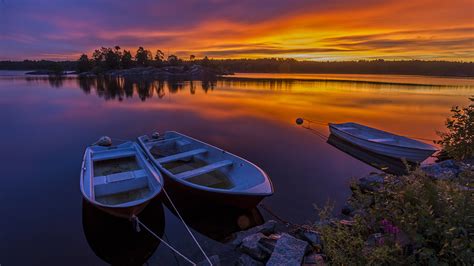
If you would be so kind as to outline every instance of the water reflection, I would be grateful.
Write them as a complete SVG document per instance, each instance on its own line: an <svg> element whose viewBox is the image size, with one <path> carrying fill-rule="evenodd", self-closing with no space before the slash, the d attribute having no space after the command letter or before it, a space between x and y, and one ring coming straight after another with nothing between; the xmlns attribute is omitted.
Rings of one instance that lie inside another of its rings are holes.
<svg viewBox="0 0 474 266"><path fill-rule="evenodd" d="M140 100L144 101L149 98L156 97L162 99L166 94L165 90L172 94L182 91L188 87L189 87L189 94L195 94L198 86L206 93L210 90L214 89L216 85L216 81L199 81L165 80L136 79L132 78L117 78L101 77L103 78L85 79L77 79L79 87L87 94L95 91L96 95L107 100L117 100L121 101L125 98L133 98L136 94Z"/></svg>
<svg viewBox="0 0 474 266"><path fill-rule="evenodd" d="M3 164L4 179L0 191L0 212L9 214L9 218L0 220L0 228L11 228L12 224L23 230L0 230L0 249L2 264L33 264L40 261L44 264L68 264L73 256L80 265L96 265L99 259L94 255L81 230L81 209L80 192L77 185L78 171L85 146L95 141L101 134L123 139L131 139L148 132L175 130L220 147L255 163L265 170L272 179L276 194L264 200L264 204L281 217L297 224L318 219L312 204L323 205L328 199L335 200L337 210L351 193L348 184L351 177L360 177L376 169L342 152L294 124L294 118L299 117L337 123L353 121L397 134L432 139L436 138L435 130L442 130L451 106L468 104L468 97L474 94L474 87L444 86L406 86L356 82L318 81L263 81L253 80L181 81L85 80L67 78L57 82L47 78L33 79L2 77L0 81L0 119L2 126L0 133L1 160L7 163ZM215 239L225 238L227 233L239 227L238 219L242 214L227 214L225 209L205 216L195 215L190 223L196 230ZM188 254L201 254L177 219L165 209L167 238ZM94 233L100 234L101 229L92 229L85 219L84 226L88 240L95 249ZM44 212L44 206L50 206L55 213L62 213L51 221L50 212ZM155 239L148 239L150 244L142 250L152 250L156 244ZM168 254L169 250L162 243L154 254L163 250ZM327 134L327 127L320 127L320 131ZM249 221L257 223L259 214ZM52 251L65 256L51 256ZM227 221L220 219L224 216L232 217ZM202 228L212 224L215 228ZM13 210L10 202L16 202ZM47 178L49 186L43 185ZM23 193L17 193L20 186ZM26 249L29 256L24 256Z"/></svg>
<svg viewBox="0 0 474 266"><path fill-rule="evenodd" d="M144 229L137 233L130 221L112 216L98 209L88 202L83 199L82 212L83 230L90 247L99 258L112 265L143 265L153 254L157 248L160 242ZM154 199L139 216L139 219L159 236L162 237L164 233L165 221L163 206L160 201Z"/></svg>
<svg viewBox="0 0 474 266"><path fill-rule="evenodd" d="M413 168L415 164L407 162L402 161L402 160L385 156L368 151L350 143L335 136L331 134L328 139L327 143L347 154L373 167L383 171L387 173L398 175L406 174L409 169Z"/></svg>
<svg viewBox="0 0 474 266"><path fill-rule="evenodd" d="M222 242L226 241L231 237L233 233L251 228L264 223L264 219L258 208L246 209L241 209L229 207L211 206L202 206L198 208L186 208L182 206L178 208L183 218L191 228L211 239ZM169 209L172 210L171 206Z"/></svg>

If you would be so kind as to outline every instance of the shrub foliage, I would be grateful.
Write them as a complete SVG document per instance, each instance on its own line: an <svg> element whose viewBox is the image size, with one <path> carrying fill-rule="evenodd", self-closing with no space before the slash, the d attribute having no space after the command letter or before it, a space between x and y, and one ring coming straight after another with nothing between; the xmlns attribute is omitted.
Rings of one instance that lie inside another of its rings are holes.
<svg viewBox="0 0 474 266"><path fill-rule="evenodd" d="M447 119L446 124L448 131L446 132L438 132L438 134L441 138L441 140L436 142L441 145L444 152L446 152L450 157L461 160L474 157L474 97L470 98L471 103L468 107L460 108L457 106L452 108L452 117Z"/></svg>
<svg viewBox="0 0 474 266"><path fill-rule="evenodd" d="M388 175L384 183L376 191L363 193L355 185L351 205L360 210L355 216L353 224L349 225L340 223L325 223L317 228L321 233L324 243L324 250L331 262L337 265L424 264L436 265L441 264L473 265L474 261L474 213L473 190L474 172L467 169L457 181L449 180L434 180L428 177L420 170L416 170L405 176L401 177ZM320 212L321 219L328 219L328 207Z"/></svg>

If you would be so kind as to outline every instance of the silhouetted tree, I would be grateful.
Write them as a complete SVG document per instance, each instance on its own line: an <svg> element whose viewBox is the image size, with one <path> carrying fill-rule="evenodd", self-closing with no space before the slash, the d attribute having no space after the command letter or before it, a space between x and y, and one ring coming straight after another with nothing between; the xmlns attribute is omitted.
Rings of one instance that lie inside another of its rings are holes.
<svg viewBox="0 0 474 266"><path fill-rule="evenodd" d="M126 50L124 50L121 59L121 64L123 68L127 69L133 66L133 59L130 51Z"/></svg>
<svg viewBox="0 0 474 266"><path fill-rule="evenodd" d="M57 63L53 63L49 68L49 69L52 73L54 75L62 75L64 73L64 69L63 69L62 65L56 62Z"/></svg>
<svg viewBox="0 0 474 266"><path fill-rule="evenodd" d="M138 66L145 66L149 64L149 62L152 58L152 55L150 51L143 48L144 47L139 47L136 53L135 58Z"/></svg>
<svg viewBox="0 0 474 266"><path fill-rule="evenodd" d="M196 58L195 55L191 54L189 57L190 61L192 61Z"/></svg>
<svg viewBox="0 0 474 266"><path fill-rule="evenodd" d="M211 64L209 58L206 56L201 60L200 65L207 67L209 67Z"/></svg>
<svg viewBox="0 0 474 266"><path fill-rule="evenodd" d="M167 60L169 65L174 66L178 65L180 63L180 59L175 55L171 54L173 55L168 56Z"/></svg>
<svg viewBox="0 0 474 266"><path fill-rule="evenodd" d="M159 67L163 65L164 57L164 53L160 50L158 49L156 52L154 59L154 65L157 67Z"/></svg>
<svg viewBox="0 0 474 266"><path fill-rule="evenodd" d="M92 67L91 63L87 55L86 54L82 54L77 62L77 71L80 73L90 71Z"/></svg>
<svg viewBox="0 0 474 266"><path fill-rule="evenodd" d="M107 48L104 50L105 54L105 60L106 68L109 69L116 69L120 68L121 62L122 52L121 54L120 48L119 46L115 46L114 49L110 48Z"/></svg>
<svg viewBox="0 0 474 266"><path fill-rule="evenodd" d="M155 55L155 61L160 62L162 62L164 59L164 53L160 50L158 49Z"/></svg>

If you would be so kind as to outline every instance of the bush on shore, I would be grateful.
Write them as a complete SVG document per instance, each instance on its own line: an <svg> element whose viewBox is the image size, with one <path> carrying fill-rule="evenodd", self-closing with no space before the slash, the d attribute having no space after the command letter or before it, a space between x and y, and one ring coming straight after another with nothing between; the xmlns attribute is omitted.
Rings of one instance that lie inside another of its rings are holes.
<svg viewBox="0 0 474 266"><path fill-rule="evenodd" d="M440 134L442 148L449 156L458 160L467 160L460 174L450 179L435 179L420 169L416 169L403 176L383 174L383 182L377 184L368 192L355 183L351 186L354 193L348 202L354 218L349 222L342 222L331 217L331 205L319 210L321 221L315 227L321 234L324 244L323 249L330 263L337 265L403 265L410 264L433 265L474 265L474 168L471 161L474 156L474 104L460 109L456 107L452 109L453 115L446 123L448 131Z"/></svg>

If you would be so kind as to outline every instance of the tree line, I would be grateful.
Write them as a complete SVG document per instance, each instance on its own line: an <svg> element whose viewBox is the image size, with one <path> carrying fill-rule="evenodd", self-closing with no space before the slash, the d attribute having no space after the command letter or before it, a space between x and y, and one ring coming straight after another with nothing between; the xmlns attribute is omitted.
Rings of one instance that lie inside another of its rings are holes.
<svg viewBox="0 0 474 266"><path fill-rule="evenodd" d="M281 58L241 59L209 59L207 56L199 60L193 54L184 60L173 54L166 57L162 51L158 50L154 53L140 46L133 54L130 50L122 50L119 45L114 47L102 47L94 51L90 57L83 53L77 61L61 61L57 62L45 60L35 61L30 60L20 61L0 61L0 69L5 70L52 70L57 71L61 69L82 72L90 71L99 72L116 69L125 69L138 67L188 66L194 64L215 68L231 72L262 73L302 73L341 74L388 74L411 75L452 76L474 77L474 62L435 61L415 60L398 60L390 61L381 59L373 60L345 61L300 61L295 59Z"/></svg>
<svg viewBox="0 0 474 266"><path fill-rule="evenodd" d="M81 55L77 62L77 72L84 72L88 71L101 72L108 70L119 69L127 69L135 67L144 67L151 66L155 67L172 66L178 66L191 62L210 65L207 57L196 61L194 55L189 55L189 60L185 62L184 60L173 54L170 55L165 58L164 52L158 49L153 56L152 52L140 46L133 55L130 50L122 50L120 46L116 46L112 48L102 47L94 51L91 58L89 59L88 55L84 54Z"/></svg>

